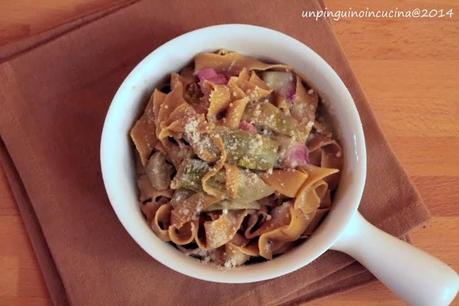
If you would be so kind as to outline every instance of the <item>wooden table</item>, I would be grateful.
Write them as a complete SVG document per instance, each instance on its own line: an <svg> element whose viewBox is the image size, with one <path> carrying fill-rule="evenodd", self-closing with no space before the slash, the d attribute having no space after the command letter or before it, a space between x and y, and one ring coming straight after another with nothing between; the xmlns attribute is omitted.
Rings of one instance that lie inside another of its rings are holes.
<svg viewBox="0 0 459 306"><path fill-rule="evenodd" d="M350 19L331 22L336 34L365 92L390 144L431 210L433 217L426 226L414 230L411 236L414 244L439 258L459 271L459 54L459 2L455 0L370 1L350 0L344 4L337 0L325 0L329 10L354 8L358 9L411 8L454 9L454 18L432 19ZM3 173L0 172L0 305L50 305L50 300L20 217ZM65 1L51 0L32 1L22 0L2 0L0 4L0 46L5 44L41 32L59 24L113 4L107 0L69 0ZM317 301L313 305L325 306L380 305L403 305L399 300L380 283L373 283L360 289ZM453 305L459 305L458 297Z"/></svg>

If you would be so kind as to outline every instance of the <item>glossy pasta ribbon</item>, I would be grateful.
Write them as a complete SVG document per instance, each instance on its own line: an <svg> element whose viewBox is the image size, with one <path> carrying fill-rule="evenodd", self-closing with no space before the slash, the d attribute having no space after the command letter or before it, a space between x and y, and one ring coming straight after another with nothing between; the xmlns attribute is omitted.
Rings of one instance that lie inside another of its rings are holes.
<svg viewBox="0 0 459 306"><path fill-rule="evenodd" d="M219 71L224 71L230 74L239 74L240 71L245 68L250 71L253 70L264 70L276 68L284 69L288 67L280 64L267 64L249 56L245 56L235 52L231 52L225 53L221 52L220 54L216 53L202 53L197 55L194 60L195 66L195 72L201 70L205 68L213 68Z"/></svg>
<svg viewBox="0 0 459 306"><path fill-rule="evenodd" d="M216 220L204 222L205 240L203 240L197 235L196 241L198 245L201 249L214 249L219 247L223 245L232 240L237 231L241 225L244 218L247 214L247 210L240 211L229 211L226 213L222 213Z"/></svg>
<svg viewBox="0 0 459 306"><path fill-rule="evenodd" d="M297 240L306 229L307 225L303 212L299 209L294 208L293 206L289 206L290 220L290 224L282 226L272 231L262 234L259 239L258 244L260 256L261 256L267 259L271 259L273 254L273 244L276 242L288 242Z"/></svg>
<svg viewBox="0 0 459 306"><path fill-rule="evenodd" d="M145 109L143 114L136 122L131 130L130 135L139 154L142 165L145 165L147 163L148 159L156 145L158 141L155 133L156 129L154 111L154 105L163 101L165 95L155 90L150 99Z"/></svg>
<svg viewBox="0 0 459 306"><path fill-rule="evenodd" d="M298 170L292 169L286 170L273 170L271 174L266 173L261 176L265 183L272 187L276 191L288 197L294 198L308 177L307 173Z"/></svg>
<svg viewBox="0 0 459 306"><path fill-rule="evenodd" d="M313 210L317 208L319 203L317 203L314 199L318 197L314 194L316 189L320 186L323 186L325 182L322 179L339 171L338 169L324 168L314 166L310 165L305 167L304 170L308 173L308 177L299 191L294 203L295 208L302 210L306 214L310 214Z"/></svg>

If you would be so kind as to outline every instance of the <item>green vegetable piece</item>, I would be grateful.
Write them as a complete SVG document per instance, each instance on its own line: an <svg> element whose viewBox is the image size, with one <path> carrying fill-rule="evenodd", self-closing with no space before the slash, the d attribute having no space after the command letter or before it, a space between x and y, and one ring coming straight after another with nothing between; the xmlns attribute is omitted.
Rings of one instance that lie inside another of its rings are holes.
<svg viewBox="0 0 459 306"><path fill-rule="evenodd" d="M185 162L181 164L176 175L173 180L171 185L173 189L177 189L181 188L191 190L198 192L202 190L201 179L210 169L209 165L205 162L201 160L197 159L190 159Z"/></svg>
<svg viewBox="0 0 459 306"><path fill-rule="evenodd" d="M184 194L186 189L196 192L202 191L202 186L201 181L205 174L210 170L210 166L202 160L196 159L189 159L181 165L171 184L172 188L178 190L173 194L179 196L179 191ZM234 200L235 202L248 203L256 201L272 194L275 191L264 182L257 174L248 170L241 170L237 188L236 198ZM222 169L214 176L208 180L208 185L221 191L226 193L226 173L224 169Z"/></svg>
<svg viewBox="0 0 459 306"><path fill-rule="evenodd" d="M252 172L248 170L244 170L240 172L242 174L240 179L238 188L237 192L236 201L245 202L253 202L259 200L268 196L274 193L274 189L265 183L257 174Z"/></svg>
<svg viewBox="0 0 459 306"><path fill-rule="evenodd" d="M252 172L249 170L242 170L238 184L236 197L231 200L225 200L221 202L214 204L208 208L209 211L213 210L226 209L259 209L260 205L256 201L266 197L274 193L274 189L267 185L257 174Z"/></svg>
<svg viewBox="0 0 459 306"><path fill-rule="evenodd" d="M205 174L210 171L210 166L205 162L199 159L189 159L181 165L177 173L172 182L172 188L175 189L181 189L179 188L195 191L197 192L202 191L202 186L201 181ZM214 176L209 179L208 183L211 187L216 188L223 190L225 189L225 173L222 169Z"/></svg>
<svg viewBox="0 0 459 306"><path fill-rule="evenodd" d="M245 131L228 129L229 128L220 127L216 129L216 133L221 136L227 153L227 160L229 163L237 165L244 168L256 170L267 170L273 168L278 156L278 144L274 139L257 134L253 134Z"/></svg>
<svg viewBox="0 0 459 306"><path fill-rule="evenodd" d="M296 129L296 120L290 116L284 113L274 105L268 102L264 103L258 103L249 105L246 110L244 114L244 120L249 121L255 124L269 129L275 132L283 135L294 136Z"/></svg>

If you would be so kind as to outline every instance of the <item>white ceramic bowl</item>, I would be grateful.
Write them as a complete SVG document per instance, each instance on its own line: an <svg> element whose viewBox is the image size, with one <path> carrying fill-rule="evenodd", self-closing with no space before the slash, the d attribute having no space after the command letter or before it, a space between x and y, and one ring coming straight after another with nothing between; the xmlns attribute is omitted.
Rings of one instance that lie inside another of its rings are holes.
<svg viewBox="0 0 459 306"><path fill-rule="evenodd" d="M352 253L356 248L352 242L363 237L354 237L356 231L362 229L373 234L368 239L373 241L375 235L393 245L396 240L387 238L384 234L373 228L356 212L364 189L366 170L366 155L364 137L360 118L350 93L333 69L317 54L304 44L284 34L273 30L255 26L234 24L214 26L193 31L180 36L164 44L151 53L135 67L122 84L114 97L106 118L102 135L101 158L103 178L109 199L118 218L134 240L149 254L158 261L180 273L207 281L231 283L246 283L274 278L296 270L308 264L329 249L333 248L345 251L357 257L361 255ZM341 181L330 213L308 241L283 255L267 262L223 271L211 265L207 265L187 256L156 237L142 216L137 199L132 145L128 135L130 129L142 110L148 98L155 87L164 77L188 64L196 54L206 51L213 51L221 48L228 49L269 61L288 64L305 77L309 84L320 93L333 117L334 123L344 150L344 166L342 170ZM400 294L411 291L404 287L398 291L399 283L394 281L387 265L381 268L375 253L359 259L371 267L374 263L377 267L371 270L384 281L390 282L389 286ZM397 247L420 253L409 246Z"/></svg>

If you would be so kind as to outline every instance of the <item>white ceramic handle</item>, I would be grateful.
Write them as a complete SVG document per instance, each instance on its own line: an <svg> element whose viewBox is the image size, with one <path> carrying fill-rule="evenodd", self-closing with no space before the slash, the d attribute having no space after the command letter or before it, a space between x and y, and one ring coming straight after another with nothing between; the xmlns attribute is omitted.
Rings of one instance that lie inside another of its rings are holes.
<svg viewBox="0 0 459 306"><path fill-rule="evenodd" d="M344 252L353 257L371 271L375 276L404 300L408 305L417 306L445 306L452 302L458 292L459 282L459 277L457 273L444 263L432 256L378 229L367 221L357 212L335 244L332 249Z"/></svg>

